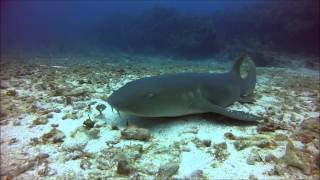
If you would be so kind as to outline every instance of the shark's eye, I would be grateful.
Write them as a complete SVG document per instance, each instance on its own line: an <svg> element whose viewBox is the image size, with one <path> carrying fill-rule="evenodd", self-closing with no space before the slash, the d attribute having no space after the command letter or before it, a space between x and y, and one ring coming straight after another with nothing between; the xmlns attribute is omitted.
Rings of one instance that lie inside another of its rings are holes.
<svg viewBox="0 0 320 180"><path fill-rule="evenodd" d="M146 94L146 97L151 98L155 96L155 94L151 92L150 92Z"/></svg>

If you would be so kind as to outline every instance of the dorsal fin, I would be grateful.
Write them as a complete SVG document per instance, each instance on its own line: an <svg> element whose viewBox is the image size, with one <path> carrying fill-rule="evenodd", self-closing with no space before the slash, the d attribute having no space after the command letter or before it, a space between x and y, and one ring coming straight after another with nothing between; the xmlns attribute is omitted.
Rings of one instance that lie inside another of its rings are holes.
<svg viewBox="0 0 320 180"><path fill-rule="evenodd" d="M240 67L244 61L246 58L247 60L247 55L244 53L242 53L236 61L233 66L231 70L231 74L232 73L241 81L240 85L241 91L241 96L247 95L252 93L255 87L256 81L256 68L254 63L249 57L248 60L250 60L250 63L248 71L247 76L244 78L241 77Z"/></svg>
<svg viewBox="0 0 320 180"><path fill-rule="evenodd" d="M245 53L241 53L239 57L234 64L231 70L231 71L237 75L239 77L241 77L240 71L240 67L244 60L245 60L246 56L246 55Z"/></svg>

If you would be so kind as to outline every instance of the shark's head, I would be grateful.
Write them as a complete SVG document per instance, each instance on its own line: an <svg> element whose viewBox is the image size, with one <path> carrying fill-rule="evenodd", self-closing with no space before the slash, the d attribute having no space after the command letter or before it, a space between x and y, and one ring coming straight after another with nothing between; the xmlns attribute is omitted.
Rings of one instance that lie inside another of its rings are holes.
<svg viewBox="0 0 320 180"><path fill-rule="evenodd" d="M159 108L164 107L166 102L166 97L163 97L163 93L159 93L163 91L159 86L153 86L153 81L146 78L144 78L128 83L116 91L109 97L107 101L112 107L118 111L124 112L131 115L142 116L156 116L159 112Z"/></svg>

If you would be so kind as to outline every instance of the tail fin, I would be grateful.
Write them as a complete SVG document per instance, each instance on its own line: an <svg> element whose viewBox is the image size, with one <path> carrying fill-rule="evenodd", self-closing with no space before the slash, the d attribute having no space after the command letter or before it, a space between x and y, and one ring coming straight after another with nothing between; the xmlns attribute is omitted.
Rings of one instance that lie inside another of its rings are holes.
<svg viewBox="0 0 320 180"><path fill-rule="evenodd" d="M253 93L256 83L256 67L254 63L251 59L252 58L246 58L247 56L245 53L241 54L237 61L234 64L232 68L231 73L235 74L241 82L240 84L241 92L241 96L245 96ZM248 67L247 70L247 76L243 78L241 76L240 68L243 63L245 59L251 60L248 62L250 62Z"/></svg>

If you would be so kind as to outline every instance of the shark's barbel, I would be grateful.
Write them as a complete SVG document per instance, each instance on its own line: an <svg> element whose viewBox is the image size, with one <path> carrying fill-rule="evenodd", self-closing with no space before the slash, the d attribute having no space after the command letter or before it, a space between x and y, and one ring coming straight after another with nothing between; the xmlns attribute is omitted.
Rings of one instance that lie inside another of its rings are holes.
<svg viewBox="0 0 320 180"><path fill-rule="evenodd" d="M209 112L216 113L235 119L249 121L255 121L259 119L257 116L240 111L232 111L225 108L237 101L244 102L248 101L247 95L252 94L256 83L256 68L253 61L250 62L248 73L246 77L242 78L240 74L240 67L247 56L242 55L234 64L230 72L222 73L182 73L156 76L139 79L128 83L115 92L108 98L108 102L113 108L131 115L146 117L172 117Z"/></svg>

